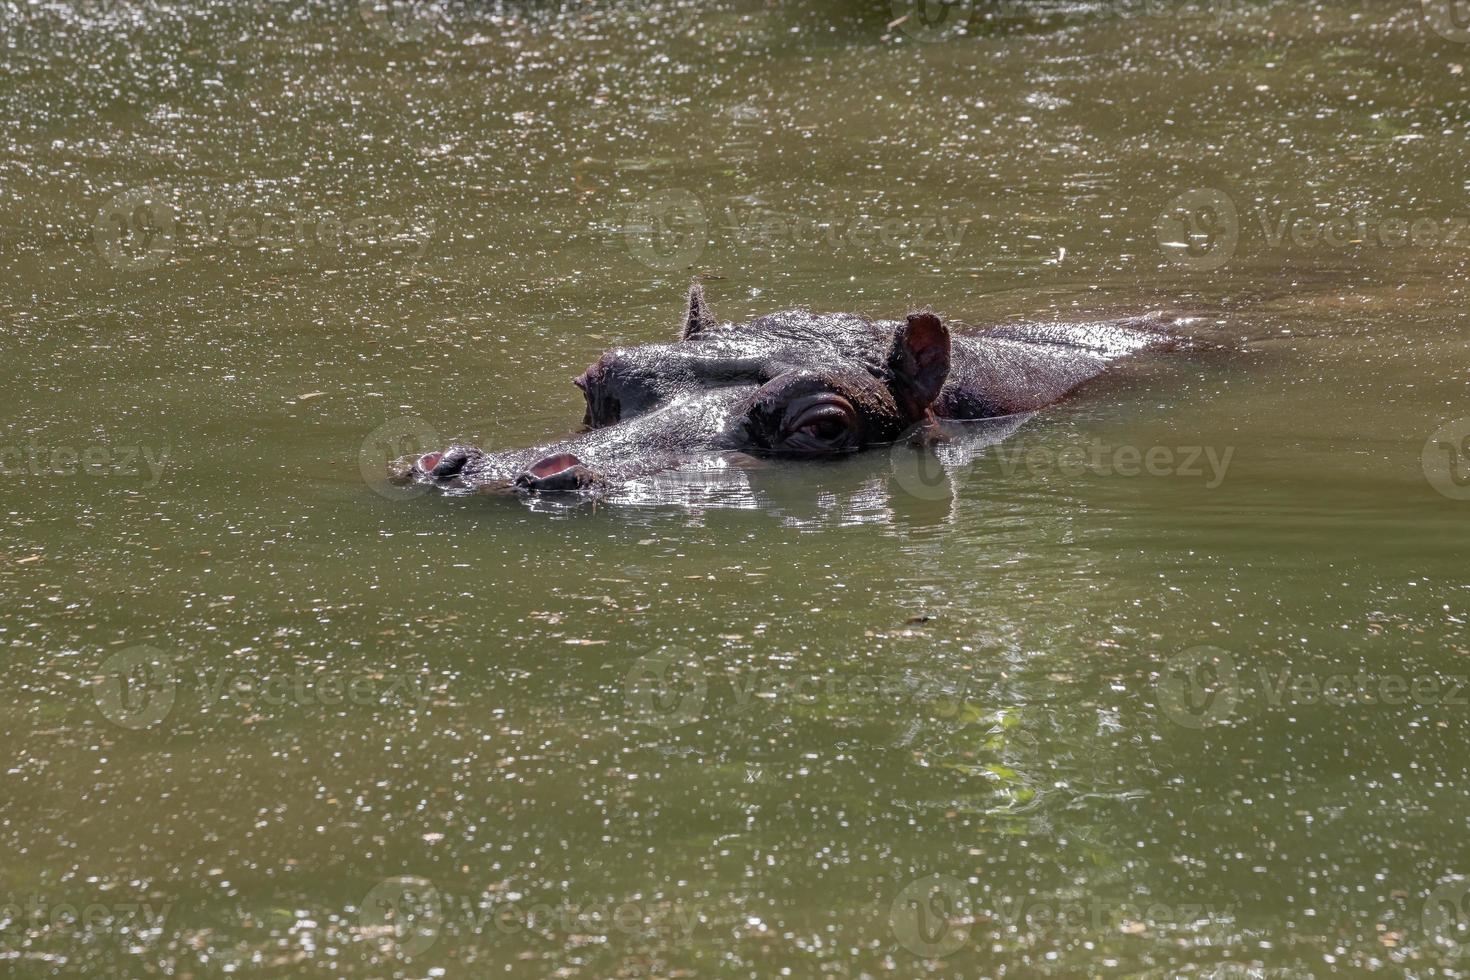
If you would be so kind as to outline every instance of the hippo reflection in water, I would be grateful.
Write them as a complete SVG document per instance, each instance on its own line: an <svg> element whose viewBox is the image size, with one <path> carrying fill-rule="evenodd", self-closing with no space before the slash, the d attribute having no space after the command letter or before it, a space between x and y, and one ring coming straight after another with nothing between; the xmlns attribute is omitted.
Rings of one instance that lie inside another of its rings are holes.
<svg viewBox="0 0 1470 980"><path fill-rule="evenodd" d="M940 316L929 310L910 313L904 321L871 320L855 315L786 310L737 324L716 321L698 284L692 286L677 342L611 349L573 381L586 397L583 432L533 448L492 452L461 444L421 456L403 471L404 478L448 489L599 496L615 486L666 471L750 463L752 457L827 459L902 440L939 439L937 420L982 420L1030 412L1055 403L1129 354L1174 349L1184 341L1173 329L1179 320L1158 314L1074 324L1012 324L953 334Z"/></svg>

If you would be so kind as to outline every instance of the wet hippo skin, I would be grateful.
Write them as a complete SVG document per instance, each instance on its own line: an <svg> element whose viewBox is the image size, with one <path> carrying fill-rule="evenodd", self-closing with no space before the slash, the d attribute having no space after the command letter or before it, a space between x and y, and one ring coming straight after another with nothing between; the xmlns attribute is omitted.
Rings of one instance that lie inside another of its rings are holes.
<svg viewBox="0 0 1470 980"><path fill-rule="evenodd" d="M676 342L611 349L573 380L586 399L582 432L531 448L489 452L465 444L426 454L406 468L407 478L449 489L596 495L612 485L660 472L738 456L807 459L831 458L931 432L936 420L978 420L1034 411L1055 403L1121 359L1142 353L1174 350L1186 342L1177 329L1179 318L1158 314L1086 323L1010 324L954 334L940 315L926 308L899 320L872 320L851 314L786 310L739 323L719 323L697 283L690 290Z"/></svg>

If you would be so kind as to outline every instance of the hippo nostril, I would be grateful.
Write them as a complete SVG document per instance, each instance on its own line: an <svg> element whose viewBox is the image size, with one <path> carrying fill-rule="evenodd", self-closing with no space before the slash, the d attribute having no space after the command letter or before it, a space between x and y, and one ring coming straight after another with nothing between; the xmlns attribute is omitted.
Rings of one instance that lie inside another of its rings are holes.
<svg viewBox="0 0 1470 980"><path fill-rule="evenodd" d="M531 465L515 479L515 485L525 490L541 492L574 492L596 481L596 475L573 453L558 453L546 457Z"/></svg>
<svg viewBox="0 0 1470 980"><path fill-rule="evenodd" d="M471 450L466 447L455 446L443 451L427 453L419 457L415 464L415 470L435 479L444 479L455 476L464 468L471 458Z"/></svg>
<svg viewBox="0 0 1470 980"><path fill-rule="evenodd" d="M576 455L569 453L558 453L544 458L528 468L527 474L536 480L542 480L559 474L576 466L582 465L580 460Z"/></svg>

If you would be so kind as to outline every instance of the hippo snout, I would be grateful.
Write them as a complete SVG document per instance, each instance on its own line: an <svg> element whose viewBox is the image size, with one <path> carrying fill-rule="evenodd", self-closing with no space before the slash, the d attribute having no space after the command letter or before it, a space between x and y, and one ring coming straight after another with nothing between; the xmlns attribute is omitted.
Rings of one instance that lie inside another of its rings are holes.
<svg viewBox="0 0 1470 980"><path fill-rule="evenodd" d="M499 489L538 494L571 493L593 494L606 483L602 474L588 466L575 453L564 450L537 455L518 452L499 454L488 454L473 447L456 445L443 450L424 453L413 460L406 477L445 487L464 487L484 490ZM527 465L526 459L536 460Z"/></svg>
<svg viewBox="0 0 1470 980"><path fill-rule="evenodd" d="M544 457L516 476L513 482L516 488L524 491L542 493L574 493L583 491L599 482L598 475L588 467L573 453L563 452Z"/></svg>

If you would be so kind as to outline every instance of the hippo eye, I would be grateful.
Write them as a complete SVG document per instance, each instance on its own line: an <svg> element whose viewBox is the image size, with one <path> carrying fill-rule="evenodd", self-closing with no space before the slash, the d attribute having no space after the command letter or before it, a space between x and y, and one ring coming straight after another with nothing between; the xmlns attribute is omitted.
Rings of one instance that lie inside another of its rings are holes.
<svg viewBox="0 0 1470 980"><path fill-rule="evenodd" d="M788 408L780 445L783 450L803 454L842 451L854 448L853 441L857 426L856 412L846 399L833 393L799 400Z"/></svg>
<svg viewBox="0 0 1470 980"><path fill-rule="evenodd" d="M852 416L839 406L827 404L806 410L791 427L793 431L805 433L826 440L836 439L845 433L852 424Z"/></svg>

